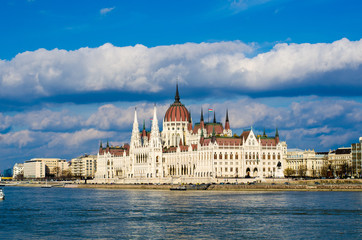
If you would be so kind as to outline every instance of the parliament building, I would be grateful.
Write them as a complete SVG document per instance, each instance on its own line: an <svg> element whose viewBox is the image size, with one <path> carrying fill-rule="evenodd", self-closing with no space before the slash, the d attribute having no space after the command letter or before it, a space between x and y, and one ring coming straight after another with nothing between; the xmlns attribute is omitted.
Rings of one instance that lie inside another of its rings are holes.
<svg viewBox="0 0 362 240"><path fill-rule="evenodd" d="M213 122L205 122L202 109L199 123L193 123L190 113L180 100L178 86L176 86L175 100L170 106L164 115L162 131L159 129L156 106L154 106L151 131L146 131L145 124L140 132L137 113L135 109L132 133L130 143L120 147L109 146L108 141L105 147L101 143L97 157L97 169L95 182L102 183L149 183L158 184L203 183L240 182L246 179L251 178L284 177L283 171L286 166L287 144L279 139L278 129L272 138L264 133L257 136L252 128L245 130L239 135L233 133L231 129L227 109L224 125L216 120L214 112Z"/></svg>

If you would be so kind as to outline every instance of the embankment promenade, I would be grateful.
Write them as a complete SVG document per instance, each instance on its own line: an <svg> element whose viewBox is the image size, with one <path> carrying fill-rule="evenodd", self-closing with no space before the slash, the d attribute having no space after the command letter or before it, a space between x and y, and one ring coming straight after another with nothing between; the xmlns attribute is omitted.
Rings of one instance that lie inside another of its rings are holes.
<svg viewBox="0 0 362 240"><path fill-rule="evenodd" d="M362 191L362 179L350 179L342 180L338 179L326 180L309 180L269 179L264 182L259 182L252 181L248 184L211 184L205 189L209 191ZM168 190L176 185L131 184L85 184L83 180L78 182L52 182L47 184L53 187L80 188L98 189L129 190ZM5 184L5 186L39 187L45 186L43 182L17 182L15 183Z"/></svg>

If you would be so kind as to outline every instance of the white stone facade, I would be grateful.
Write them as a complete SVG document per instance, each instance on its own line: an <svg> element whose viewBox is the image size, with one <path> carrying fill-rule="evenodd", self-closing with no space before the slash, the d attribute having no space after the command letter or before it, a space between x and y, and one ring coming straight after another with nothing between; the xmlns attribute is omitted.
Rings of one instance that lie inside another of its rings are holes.
<svg viewBox="0 0 362 240"><path fill-rule="evenodd" d="M286 165L287 142L280 142L278 132L275 137L268 137L264 134L256 136L252 129L243 132L240 136L232 137L232 132L229 127L228 116L224 129L220 123L216 123L215 118L213 123L203 123L203 115L200 122L192 126L191 117L186 121L182 117L171 120L166 115L163 124L163 132L159 131L155 105L154 110L151 132L140 132L137 117L137 111L135 110L133 127L130 145L126 145L122 147L110 147L107 142L107 148L100 147L97 157L97 163L96 182L143 183L207 183L235 180L247 177L283 177L283 171ZM175 102L180 107L179 98Z"/></svg>

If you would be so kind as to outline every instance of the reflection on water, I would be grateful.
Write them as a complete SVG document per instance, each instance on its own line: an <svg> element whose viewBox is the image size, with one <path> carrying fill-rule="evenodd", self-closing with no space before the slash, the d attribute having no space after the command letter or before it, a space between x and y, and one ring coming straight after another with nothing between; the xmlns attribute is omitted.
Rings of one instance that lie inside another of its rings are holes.
<svg viewBox="0 0 362 240"><path fill-rule="evenodd" d="M234 239L254 238L265 239L360 239L362 230L360 222L361 214L362 193L358 192L224 192L196 191L176 192L172 191L108 190L54 188L50 189L34 188L7 187L5 191L7 200L0 202L0 235L2 239L46 239L50 238L73 239L85 239L94 238L111 239L115 238L122 239Z"/></svg>

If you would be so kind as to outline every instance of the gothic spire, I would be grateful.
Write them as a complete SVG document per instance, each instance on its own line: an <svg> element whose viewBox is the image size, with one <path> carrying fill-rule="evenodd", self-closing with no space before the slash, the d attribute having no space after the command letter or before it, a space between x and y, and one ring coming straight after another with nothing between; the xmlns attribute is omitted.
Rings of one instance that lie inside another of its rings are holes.
<svg viewBox="0 0 362 240"><path fill-rule="evenodd" d="M231 129L230 128L229 119L228 114L228 110L227 108L226 113L225 128L227 130Z"/></svg>
<svg viewBox="0 0 362 240"><path fill-rule="evenodd" d="M200 123L203 122L204 122L203 113L203 109L201 107L201 114Z"/></svg>
<svg viewBox="0 0 362 240"><path fill-rule="evenodd" d="M276 132L275 137L279 137L278 128L276 128Z"/></svg>
<svg viewBox="0 0 362 240"><path fill-rule="evenodd" d="M102 146L102 141L100 141L100 148L104 148Z"/></svg>
<svg viewBox="0 0 362 240"><path fill-rule="evenodd" d="M175 99L175 103L179 103L180 102L180 98L178 88L178 83L176 83L176 92Z"/></svg>
<svg viewBox="0 0 362 240"><path fill-rule="evenodd" d="M157 109L155 104L154 109L152 124L151 131L150 141L153 147L160 147L161 145L161 138L159 130L158 122L157 117Z"/></svg>
<svg viewBox="0 0 362 240"><path fill-rule="evenodd" d="M216 123L216 119L215 112L214 110L214 116L213 123Z"/></svg>
<svg viewBox="0 0 362 240"><path fill-rule="evenodd" d="M145 120L143 120L143 130L145 130Z"/></svg>

